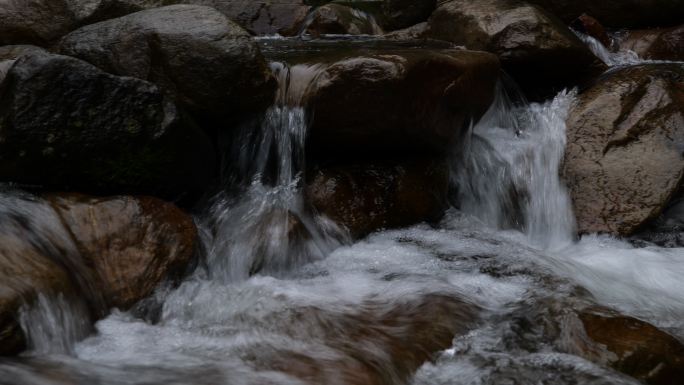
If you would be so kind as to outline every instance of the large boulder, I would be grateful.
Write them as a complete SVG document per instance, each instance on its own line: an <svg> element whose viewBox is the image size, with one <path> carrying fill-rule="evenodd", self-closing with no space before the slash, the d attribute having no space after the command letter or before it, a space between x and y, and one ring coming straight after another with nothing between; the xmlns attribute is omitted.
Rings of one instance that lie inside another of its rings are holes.
<svg viewBox="0 0 684 385"><path fill-rule="evenodd" d="M435 9L437 5L437 0L384 0L382 7L384 22L388 29L394 30L399 29L406 28L427 20Z"/></svg>
<svg viewBox="0 0 684 385"><path fill-rule="evenodd" d="M379 229L402 227L425 221L435 221L440 219L448 205L447 200L449 178L448 167L444 161L418 159L410 161L354 164L321 167L314 171L307 182L306 195L316 209L339 224L346 227L354 238L359 238Z"/></svg>
<svg viewBox="0 0 684 385"><path fill-rule="evenodd" d="M382 30L373 17L370 15L353 8L338 4L328 4L317 8L312 12L308 19L304 32L314 36L319 36L325 34L369 35L381 34Z"/></svg>
<svg viewBox="0 0 684 385"><path fill-rule="evenodd" d="M213 175L215 162L212 145L200 130L188 122L156 86L145 81L127 77L119 77L105 73L85 62L65 56L40 53L30 53L19 57L9 70L0 88L0 177L2 181L41 186L51 189L76 190L101 194L133 193L155 195L176 200L201 192Z"/></svg>
<svg viewBox="0 0 684 385"><path fill-rule="evenodd" d="M624 50L630 50L635 52L642 58L652 60L684 61L684 25L678 27L666 29L640 30L630 31L628 36L620 44L620 48Z"/></svg>
<svg viewBox="0 0 684 385"><path fill-rule="evenodd" d="M311 117L307 149L313 157L326 159L365 156L377 157L389 154L426 153L431 155L444 154L471 123L478 120L491 104L499 72L499 61L491 54L458 50L383 50L372 53L360 53L325 66L303 96Z"/></svg>
<svg viewBox="0 0 684 385"><path fill-rule="evenodd" d="M584 13L590 14L608 27L615 28L630 28L663 27L684 23L684 0L603 0L599 1L591 0L526 0L532 3L536 4L560 17L564 22L569 23Z"/></svg>
<svg viewBox="0 0 684 385"><path fill-rule="evenodd" d="M613 312L598 308L585 310L567 315L564 322L564 344L570 348L569 352L583 357L598 364L608 366L650 385L678 385L684 377L684 345L674 337L650 324L632 317L617 314Z"/></svg>
<svg viewBox="0 0 684 385"><path fill-rule="evenodd" d="M296 35L300 32L308 14L312 7L304 0L161 0L166 4L192 4L209 6L219 11L240 25L251 33L257 35L272 35L279 34L285 36L291 36Z"/></svg>
<svg viewBox="0 0 684 385"><path fill-rule="evenodd" d="M0 213L3 219L0 223L0 326L0 355L16 354L27 347L27 337L20 327L20 313L36 305L36 301L56 301L58 306L84 302L91 311L73 317L86 317L81 326L83 334L89 331L89 314L102 317L110 307L127 308L150 295L157 286L185 269L194 253L197 233L192 219L174 206L154 198L140 197L89 198L82 196L52 195L46 200L14 193L0 193ZM78 332L70 329L63 332Z"/></svg>
<svg viewBox="0 0 684 385"><path fill-rule="evenodd" d="M559 20L551 16L538 7L514 0L484 0L475 2L467 0L452 0L440 4L429 20L429 27L427 37L449 41L473 50L483 50L497 54L501 60L503 68L514 78L529 96L535 99L541 99L555 94L561 89L576 85L604 71L605 65Z"/></svg>
<svg viewBox="0 0 684 385"><path fill-rule="evenodd" d="M568 143L565 156L564 175L571 192L580 233L602 232L629 235L659 215L679 188L684 172L684 66L674 64L659 65L644 65L620 69L607 75L593 86L580 94L569 112L567 123Z"/></svg>
<svg viewBox="0 0 684 385"><path fill-rule="evenodd" d="M71 30L75 26L75 21L67 0L3 0L0 4L0 45L19 44L33 44L46 45L54 41Z"/></svg>
<svg viewBox="0 0 684 385"><path fill-rule="evenodd" d="M157 286L165 280L183 273L195 251L197 232L192 218L171 204L151 197L128 197L96 198L73 195L50 195L48 200L73 238L85 264L92 267L106 307L129 308L138 301L149 296Z"/></svg>
<svg viewBox="0 0 684 385"><path fill-rule="evenodd" d="M276 85L258 47L247 32L214 9L205 6L183 5L174 5L139 12L122 17L86 26L71 33L63 38L60 49L63 54L80 58L112 74L130 76L149 81L172 93L183 106L202 117L221 120L265 108L272 103Z"/></svg>

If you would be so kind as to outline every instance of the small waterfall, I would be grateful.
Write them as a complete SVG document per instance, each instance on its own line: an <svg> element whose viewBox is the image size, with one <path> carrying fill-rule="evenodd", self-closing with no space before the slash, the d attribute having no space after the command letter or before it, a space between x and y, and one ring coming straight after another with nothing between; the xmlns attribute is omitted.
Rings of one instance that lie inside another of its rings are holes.
<svg viewBox="0 0 684 385"><path fill-rule="evenodd" d="M478 124L471 128L471 134L452 169L452 182L457 188L458 201L463 211L479 218L491 227L503 229L516 228L524 231L532 244L546 249L563 247L573 240L575 223L568 192L559 177L559 171L566 143L565 122L567 111L574 96L574 92L562 92L552 101L542 104L528 104L519 96L515 100L501 81L497 87L497 95L493 104Z"/></svg>
<svg viewBox="0 0 684 385"><path fill-rule="evenodd" d="M281 63L273 63L272 68L278 79L280 86L275 105L269 108L259 126L245 126L239 134L234 145L233 158L237 168L233 170L232 181L237 180L248 186L235 193L223 192L216 198L205 225L211 229L208 250L208 270L211 277L230 281L238 281L260 272L277 275L287 272L295 266L325 257L330 251L347 241L348 236L330 220L317 214L305 203L302 191L305 162L304 149L308 122L302 100L305 92L320 70L319 66L299 65L289 67Z"/></svg>
<svg viewBox="0 0 684 385"><path fill-rule="evenodd" d="M644 61L634 51L628 50L618 50L614 52L607 48L599 41L593 37L577 31L573 31L578 37L595 55L607 65L611 67L616 66L639 64Z"/></svg>

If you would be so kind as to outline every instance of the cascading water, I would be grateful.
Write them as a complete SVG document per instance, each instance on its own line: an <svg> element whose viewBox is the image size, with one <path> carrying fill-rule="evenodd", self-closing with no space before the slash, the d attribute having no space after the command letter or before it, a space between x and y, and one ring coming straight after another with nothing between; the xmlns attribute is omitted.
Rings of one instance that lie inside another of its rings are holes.
<svg viewBox="0 0 684 385"><path fill-rule="evenodd" d="M316 215L306 204L301 189L304 167L304 150L307 126L306 112L301 102L306 89L319 71L318 66L300 65L289 67L281 63L275 63L271 65L280 85L275 104L266 111L265 116L257 129L248 125L240 132L232 155L237 165L233 178L247 183L247 187L235 194L219 194L204 221L208 230L208 272L211 277L231 282L246 279L253 273L282 274L294 267L322 258L347 240L346 234L332 222L321 216Z"/></svg>
<svg viewBox="0 0 684 385"><path fill-rule="evenodd" d="M684 253L681 249L637 248L611 237L588 236L576 241L570 201L558 173L564 146L564 118L573 99L573 92L562 92L551 102L530 105L520 98L509 98L503 85L492 108L473 129L463 151L454 160L453 180L457 187L459 210L451 209L438 226L422 224L405 229L378 232L350 246L337 227L308 208L302 191L307 114L300 99L319 70L318 65L272 65L281 85L277 101L257 127L245 127L235 143L230 176L243 187L220 194L199 221L205 237L206 260L176 288L159 289L157 315L116 311L96 324L97 333L64 349L47 350L41 347L60 346L52 337L68 331L69 320L87 318L73 309L63 314L60 299L26 311L24 325L62 325L60 329L27 330L35 351L17 359L0 361L0 384L60 385L65 383L117 385L126 384L363 384L470 385L515 383L590 384L639 384L635 380L573 354L573 334L548 335L548 328L576 307L598 305L614 308L668 328L674 335L684 339L684 282ZM58 228L31 232L43 236L60 233ZM34 214L50 218L49 211Z"/></svg>
<svg viewBox="0 0 684 385"><path fill-rule="evenodd" d="M558 177L558 172L565 148L565 121L568 108L573 98L573 92L563 92L552 101L544 104L518 105L500 81L495 100L491 108L473 129L465 146L456 159L452 179L458 188L459 200L462 211L479 218L494 228L519 228L528 235L530 243L546 249L567 246L572 240L575 224L568 192Z"/></svg>

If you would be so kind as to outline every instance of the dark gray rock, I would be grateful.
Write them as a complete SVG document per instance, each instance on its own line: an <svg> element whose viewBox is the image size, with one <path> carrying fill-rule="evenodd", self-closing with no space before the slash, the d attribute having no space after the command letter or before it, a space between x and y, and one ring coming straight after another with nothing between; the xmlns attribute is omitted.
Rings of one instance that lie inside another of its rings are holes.
<svg viewBox="0 0 684 385"><path fill-rule="evenodd" d="M256 44L247 32L220 13L210 7L187 5L174 5L140 12L80 28L63 38L60 50L64 54L82 59L110 73L135 77L153 82L172 94L184 107L202 117L222 120L265 108L272 103L276 84Z"/></svg>
<svg viewBox="0 0 684 385"><path fill-rule="evenodd" d="M105 73L85 62L65 56L40 53L30 53L22 56L13 64L0 88L0 180L47 187L51 189L72 190L102 194L131 193L155 195L172 199L177 199L202 189L213 175L214 161L213 148L202 132L183 118L172 102L154 84L128 77L119 77Z"/></svg>

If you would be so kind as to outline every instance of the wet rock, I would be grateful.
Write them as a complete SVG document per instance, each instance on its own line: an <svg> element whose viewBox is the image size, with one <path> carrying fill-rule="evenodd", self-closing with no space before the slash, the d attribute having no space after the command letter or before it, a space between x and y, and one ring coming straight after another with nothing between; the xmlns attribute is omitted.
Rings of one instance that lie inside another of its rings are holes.
<svg viewBox="0 0 684 385"><path fill-rule="evenodd" d="M612 39L608 35L606 31L602 25L594 18L586 14L582 14L576 19L571 23L571 27L575 30L590 36L597 40L606 47L610 48L612 44Z"/></svg>
<svg viewBox="0 0 684 385"><path fill-rule="evenodd" d="M561 18L564 22L569 23L584 13L591 15L608 27L615 28L635 28L672 26L684 22L684 0L604 0L600 1L586 0L528 0Z"/></svg>
<svg viewBox="0 0 684 385"><path fill-rule="evenodd" d="M79 25L85 25L101 21L115 18L150 8L162 6L166 0L66 0L70 3L70 8Z"/></svg>
<svg viewBox="0 0 684 385"><path fill-rule="evenodd" d="M299 33L311 8L305 0L164 0L165 4L187 4L204 5L214 8L236 22L251 33L257 35L272 35L279 34L285 36L293 36Z"/></svg>
<svg viewBox="0 0 684 385"><path fill-rule="evenodd" d="M630 317L603 312L584 311L578 314L579 328L574 333L578 349L575 353L597 363L609 366L619 371L651 385L678 385L684 377L684 345L675 338L652 325L640 320Z"/></svg>
<svg viewBox="0 0 684 385"><path fill-rule="evenodd" d="M681 196L671 202L660 217L639 231L630 238L630 242L637 247L657 245L658 246L672 248L684 247L684 201Z"/></svg>
<svg viewBox="0 0 684 385"><path fill-rule="evenodd" d="M437 6L437 0L384 0L382 9L385 23L388 29L394 30L406 28L419 23L424 22L428 19Z"/></svg>
<svg viewBox="0 0 684 385"><path fill-rule="evenodd" d="M494 56L486 53L452 50L397 51L386 50L371 54L362 53L330 64L316 77L304 96L311 118L307 149L309 156L325 159L337 158L346 159L367 155L378 157L383 154L404 154L426 153L432 155L445 153L472 122L478 120L491 104L499 70L498 62Z"/></svg>
<svg viewBox="0 0 684 385"><path fill-rule="evenodd" d="M354 238L359 238L380 229L402 227L425 221L435 221L441 218L447 206L448 178L448 169L446 162L426 160L414 160L394 163L390 162L369 164L368 163L320 168L310 177L306 190L307 196L317 210L348 229Z"/></svg>
<svg viewBox="0 0 684 385"><path fill-rule="evenodd" d="M155 85L138 79L113 76L77 59L59 55L32 53L21 56L11 67L0 89L0 180L40 186L50 189L76 190L101 194L132 193L155 195L172 199L180 199L201 191L213 175L214 159L212 146L202 132L184 119L176 108Z"/></svg>
<svg viewBox="0 0 684 385"><path fill-rule="evenodd" d="M105 303L109 307L128 308L138 301L149 296L158 285L168 278L184 272L194 254L197 232L192 218L173 205L151 197L129 197L95 198L80 196L53 195L47 198L72 236L85 264L92 267L98 280Z"/></svg>
<svg viewBox="0 0 684 385"><path fill-rule="evenodd" d="M175 5L140 12L80 28L63 38L60 49L63 54L79 58L113 74L134 77L152 82L174 95L182 105L202 118L222 121L265 108L272 103L276 85L256 44L246 31L212 8L201 6Z"/></svg>
<svg viewBox="0 0 684 385"><path fill-rule="evenodd" d="M460 298L446 294L433 293L406 298L392 303L380 303L371 299L363 302L355 312L332 312L317 308L296 308L270 317L269 321L308 341L320 341L331 348L331 353L323 357L285 351L274 351L270 349L260 349L259 357L255 363L259 367L284 372L309 384L341 383L347 385L390 385L407 383L417 368L431 359L433 354L451 347L454 336L464 334L477 323L479 310L476 306ZM302 335L302 323L306 323L306 333ZM349 341L364 341L364 343L349 343Z"/></svg>
<svg viewBox="0 0 684 385"><path fill-rule="evenodd" d="M652 60L684 61L684 25L678 27L667 29L641 30L630 31L626 39L621 42L621 49L634 51L642 58Z"/></svg>
<svg viewBox="0 0 684 385"><path fill-rule="evenodd" d="M423 22L407 28L399 30L394 31L383 35L384 38L394 40L410 40L423 39L426 34L428 27L428 22Z"/></svg>
<svg viewBox="0 0 684 385"><path fill-rule="evenodd" d="M316 36L327 34L369 35L381 34L382 30L378 25L373 17L356 9L338 4L329 4L316 8L309 17L310 22L307 26L305 32L311 35Z"/></svg>
<svg viewBox="0 0 684 385"><path fill-rule="evenodd" d="M25 306L32 307L39 297L55 299L62 305L84 301L94 317L102 317L111 306L126 309L136 302L150 295L159 284L186 268L193 254L197 234L192 218L171 204L149 197L128 197L94 198L70 195L51 195L47 201L14 192L10 193L2 192L0 204L0 325L0 355L14 355L27 347L26 337L19 323L21 308ZM71 314L83 323L87 333L90 314Z"/></svg>
<svg viewBox="0 0 684 385"><path fill-rule="evenodd" d="M567 123L568 144L565 156L564 175L571 192L580 233L602 232L623 235L630 235L660 214L678 189L684 174L684 160L681 155L684 150L684 68L679 65L642 65L613 71L581 94L570 111Z"/></svg>
<svg viewBox="0 0 684 385"><path fill-rule="evenodd" d="M498 55L504 68L519 84L530 98L543 99L556 94L561 89L576 85L603 72L605 65L564 25L558 20L537 7L512 0L487 0L474 2L465 0L452 0L440 4L429 20L428 38L446 40L473 50L484 50Z"/></svg>

